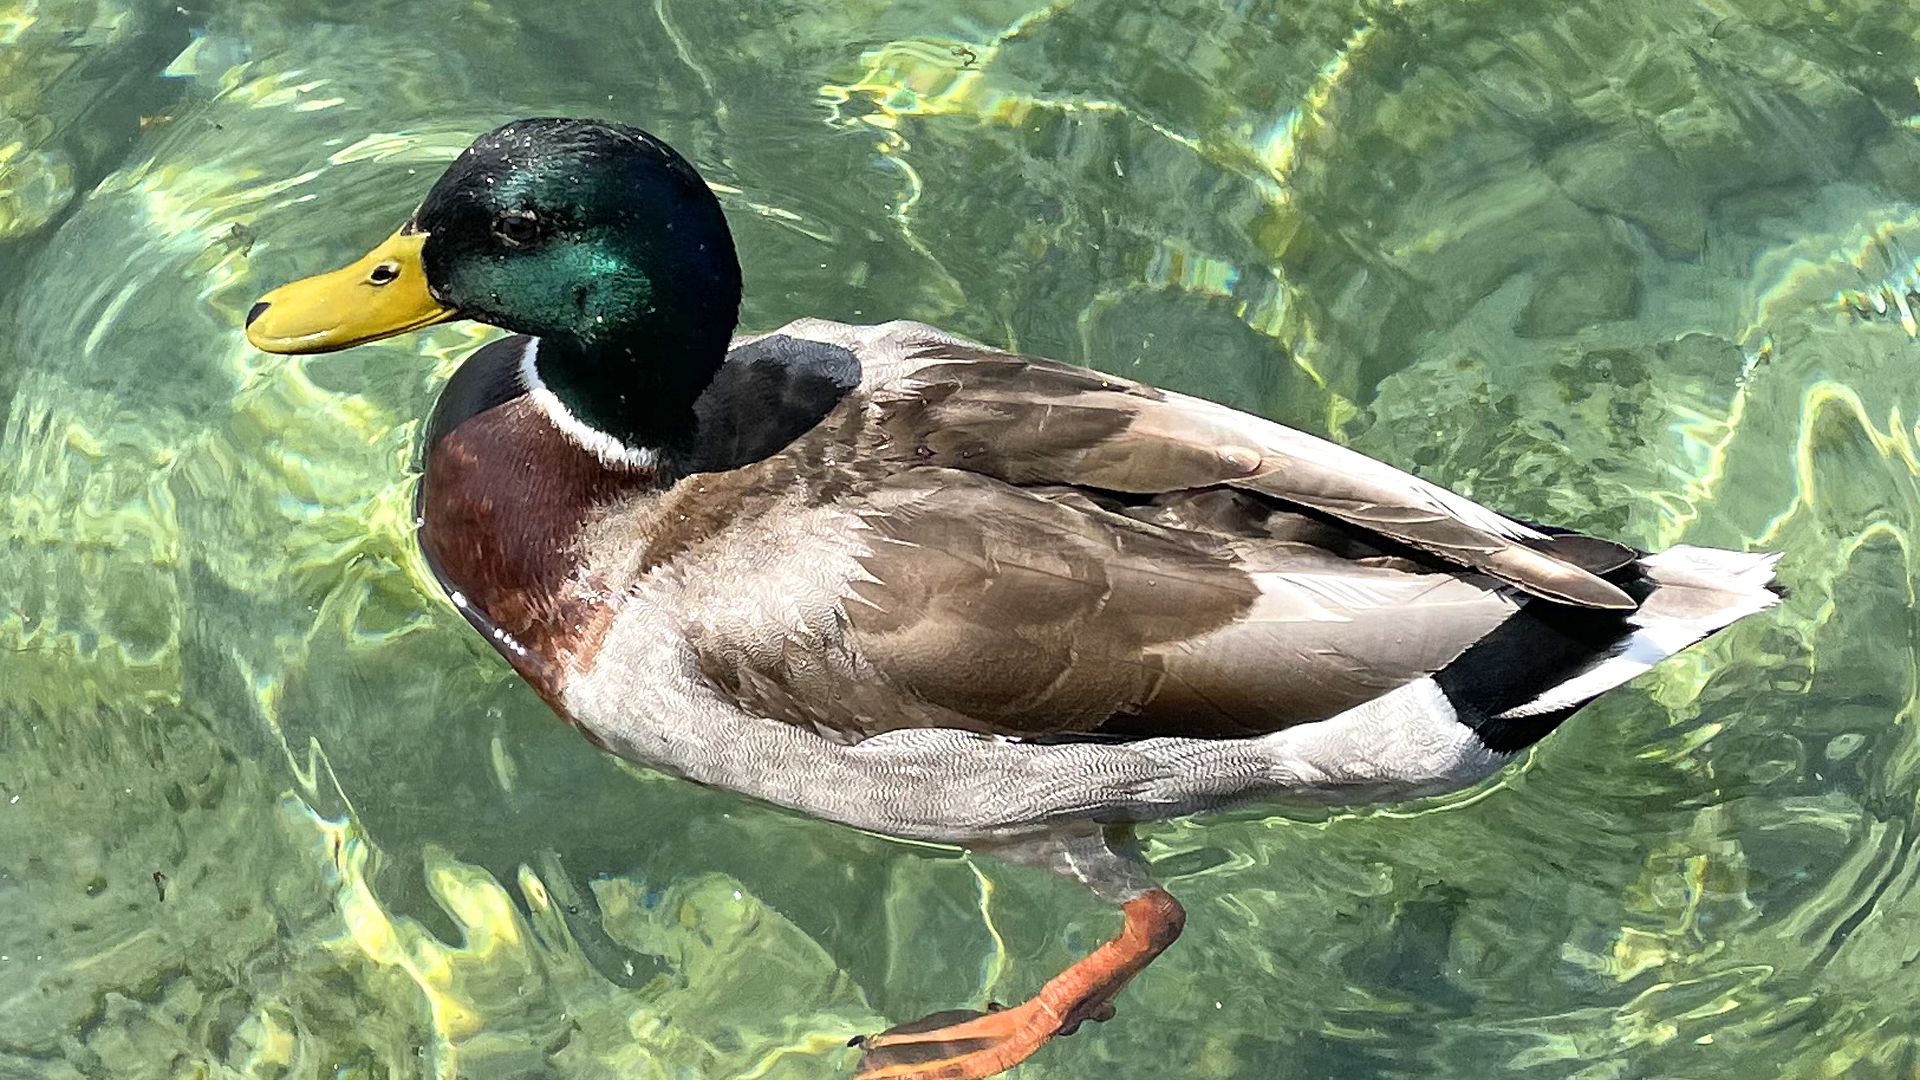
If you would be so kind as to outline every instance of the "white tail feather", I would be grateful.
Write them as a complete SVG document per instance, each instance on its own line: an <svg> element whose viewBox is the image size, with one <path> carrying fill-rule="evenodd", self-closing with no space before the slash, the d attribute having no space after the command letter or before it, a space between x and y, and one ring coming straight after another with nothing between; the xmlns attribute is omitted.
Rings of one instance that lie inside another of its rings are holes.
<svg viewBox="0 0 1920 1080"><path fill-rule="evenodd" d="M1771 589L1777 553L1745 553L1681 545L1640 560L1656 588L1628 621L1637 627L1620 649L1527 702L1498 714L1499 719L1522 718L1576 707L1648 670L1659 662L1743 617L1777 604L1779 595Z"/></svg>

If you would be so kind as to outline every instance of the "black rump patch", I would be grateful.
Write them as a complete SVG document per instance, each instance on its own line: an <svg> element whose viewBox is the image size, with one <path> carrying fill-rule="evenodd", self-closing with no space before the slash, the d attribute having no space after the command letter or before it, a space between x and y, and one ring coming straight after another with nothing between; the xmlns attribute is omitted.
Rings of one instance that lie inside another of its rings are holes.
<svg viewBox="0 0 1920 1080"><path fill-rule="evenodd" d="M1618 652L1636 627L1628 620L1633 612L1575 607L1532 598L1510 618L1433 675L1435 682L1459 711L1461 721L1473 729L1483 745L1496 752L1512 753L1533 745L1586 703L1525 718L1497 719L1498 714L1531 701L1595 663ZM1639 603L1651 594L1654 584L1629 565L1607 578Z"/></svg>

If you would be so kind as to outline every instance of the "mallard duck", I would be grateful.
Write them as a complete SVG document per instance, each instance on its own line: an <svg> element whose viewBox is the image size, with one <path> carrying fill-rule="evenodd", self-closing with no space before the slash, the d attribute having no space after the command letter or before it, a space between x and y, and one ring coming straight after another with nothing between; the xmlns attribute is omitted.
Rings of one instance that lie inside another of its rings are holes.
<svg viewBox="0 0 1920 1080"><path fill-rule="evenodd" d="M1776 599L1773 555L1681 546L1657 554L1512 518L1345 448L1226 407L1080 367L1008 353L910 321L862 327L814 319L734 337L742 280L724 212L694 167L659 139L627 125L529 118L484 134L453 162L398 231L355 264L270 291L246 316L248 339L272 353L322 353L461 317L511 332L473 352L445 386L424 433L418 541L453 605L557 713L606 751L691 780L876 833L971 848L1056 871L1121 907L1123 929L1017 1007L943 1013L858 1040L860 1080L975 1080L1002 1072L1086 1021L1107 1019L1119 991L1182 932L1185 915L1127 843L1131 824L1254 802L1354 805L1440 794L1482 781L1595 697Z"/></svg>

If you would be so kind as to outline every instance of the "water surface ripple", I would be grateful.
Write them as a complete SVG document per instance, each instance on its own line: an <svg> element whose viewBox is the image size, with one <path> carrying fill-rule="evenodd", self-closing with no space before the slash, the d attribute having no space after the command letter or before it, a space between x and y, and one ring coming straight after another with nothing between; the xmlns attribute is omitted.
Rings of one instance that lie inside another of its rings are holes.
<svg viewBox="0 0 1920 1080"><path fill-rule="evenodd" d="M264 287L355 254L389 231L470 135L518 114L595 114L643 124L681 147L722 190L747 267L746 323L900 317L1190 390L1320 432L1506 509L1658 547L1679 541L1782 550L1791 600L1591 707L1493 786L1439 804L1305 818L1256 812L1148 829L1147 852L1193 914L1189 932L1101 1024L1022 1067L1032 1077L1920 1077L1920 782L1914 601L1920 519L1920 7L1877 0L1315 0L1222 4L1208 0L786 0L609 2L0 0L0 1016L0 1077L844 1077L846 1036L939 1007L1020 996L1111 931L1110 913L1049 877L858 835L621 767L561 726L436 596L410 542L413 443L437 387L486 331L456 326L323 359L270 358L245 346L240 317Z"/></svg>

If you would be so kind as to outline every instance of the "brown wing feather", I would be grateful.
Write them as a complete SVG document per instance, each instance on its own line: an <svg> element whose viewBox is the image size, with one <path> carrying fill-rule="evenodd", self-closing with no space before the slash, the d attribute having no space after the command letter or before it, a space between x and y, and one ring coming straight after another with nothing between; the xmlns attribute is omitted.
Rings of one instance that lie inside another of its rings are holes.
<svg viewBox="0 0 1920 1080"><path fill-rule="evenodd" d="M1173 395L1092 370L938 343L927 347L924 365L901 388L878 399L879 452L989 475L1020 485L1064 484L1141 495L1227 485L1318 512L1557 602L1599 608L1632 608L1633 601L1609 582L1533 546L1548 539L1465 499L1340 446L1205 401Z"/></svg>
<svg viewBox="0 0 1920 1080"><path fill-rule="evenodd" d="M1478 578L1390 557L1373 559L1341 529L1254 504L1232 508L1177 499L1131 517L1108 508L1097 495L1066 489L1022 489L973 473L930 467L893 476L863 498L869 552L845 606L852 643L873 672L914 701L915 710L883 710L857 723L863 732L930 722L1020 736L1091 733L1239 737L1324 718L1437 669L1510 615L1518 604Z"/></svg>
<svg viewBox="0 0 1920 1080"><path fill-rule="evenodd" d="M900 688L925 701L975 719L989 731L1025 735L1094 730L1117 713L1138 710L1158 689L1166 668L1148 650L1197 638L1230 625L1251 610L1258 593L1253 581L1229 559L1146 524L1053 501L971 473L936 468L917 470L889 479L869 496L863 513L871 553L860 561L868 579L853 583L845 607L852 637L867 662Z"/></svg>

